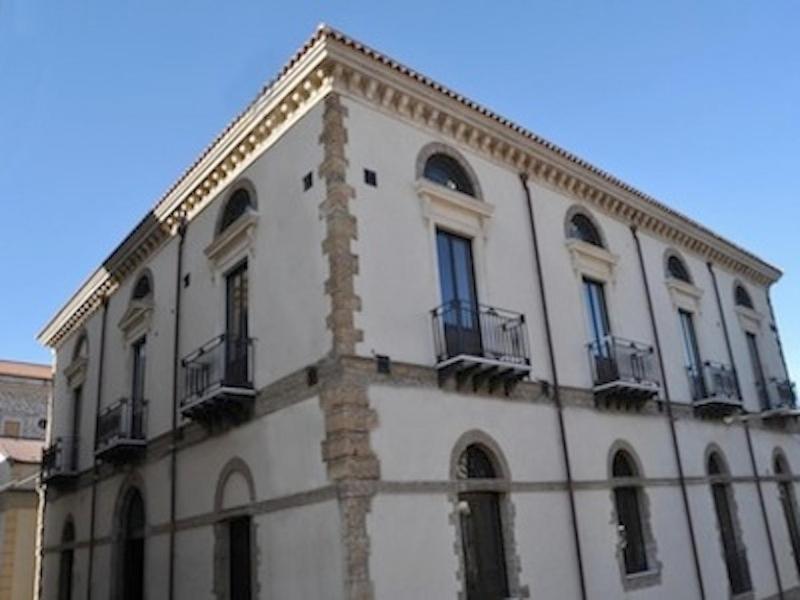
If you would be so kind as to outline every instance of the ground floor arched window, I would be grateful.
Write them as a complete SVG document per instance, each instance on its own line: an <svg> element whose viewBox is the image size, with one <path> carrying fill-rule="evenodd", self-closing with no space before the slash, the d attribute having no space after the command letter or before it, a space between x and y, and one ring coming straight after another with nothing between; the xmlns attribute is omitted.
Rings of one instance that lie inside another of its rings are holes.
<svg viewBox="0 0 800 600"><path fill-rule="evenodd" d="M794 484L792 476L788 463L782 454L776 454L774 462L774 470L777 480L780 501L782 506L792 549L795 563L798 573L800 573L800 524L798 520L796 496L794 490Z"/></svg>
<svg viewBox="0 0 800 600"><path fill-rule="evenodd" d="M509 597L509 587L506 569L505 544L500 507L500 494L493 491L465 491L458 494L461 536L463 550L467 600L480 600ZM458 471L459 477L465 479L493 479L498 476L493 462L487 451L479 445L473 444L466 447L459 460Z"/></svg>
<svg viewBox="0 0 800 600"><path fill-rule="evenodd" d="M634 462L631 456L623 450L618 450L614 456L612 464L612 474L614 486L614 496L619 535L622 543L625 573L629 575L647 571L649 567L645 539L641 505L641 492L638 486L630 482L639 476Z"/></svg>

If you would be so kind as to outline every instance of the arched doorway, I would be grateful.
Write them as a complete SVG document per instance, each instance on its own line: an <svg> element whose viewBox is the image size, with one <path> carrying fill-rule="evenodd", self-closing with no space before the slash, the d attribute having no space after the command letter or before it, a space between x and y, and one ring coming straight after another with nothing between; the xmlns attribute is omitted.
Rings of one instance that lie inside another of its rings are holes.
<svg viewBox="0 0 800 600"><path fill-rule="evenodd" d="M733 491L730 479L730 475L721 456L716 452L712 452L708 458L707 467L708 474L711 479L711 490L721 538L723 553L732 595L740 594L752 590L752 586L746 552L741 540L739 523L733 508Z"/></svg>
<svg viewBox="0 0 800 600"><path fill-rule="evenodd" d="M474 491L470 490L458 494L458 502L466 584L466 600L488 600L503 599L509 597L509 587L506 565L505 546L500 505L501 495L495 491ZM471 444L460 454L457 471L459 479L474 480L496 479L498 476L495 464L486 449L477 444Z"/></svg>
<svg viewBox="0 0 800 600"><path fill-rule="evenodd" d="M794 489L794 484L791 471L785 457L781 453L775 455L774 464L774 471L777 481L780 501L782 506L789 536L795 564L799 574L800 572L800 524L798 523L797 504Z"/></svg>
<svg viewBox="0 0 800 600"><path fill-rule="evenodd" d="M128 492L123 505L120 526L120 565L119 596L120 600L144 600L145 533L145 509L142 496L138 489L133 488Z"/></svg>

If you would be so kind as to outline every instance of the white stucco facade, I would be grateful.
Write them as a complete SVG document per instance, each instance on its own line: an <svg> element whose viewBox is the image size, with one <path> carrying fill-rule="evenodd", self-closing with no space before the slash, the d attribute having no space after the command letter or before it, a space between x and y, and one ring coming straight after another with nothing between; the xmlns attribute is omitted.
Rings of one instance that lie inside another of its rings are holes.
<svg viewBox="0 0 800 600"><path fill-rule="evenodd" d="M332 30L322 28L256 102L235 121L44 330L40 338L55 349L55 381L48 440L53 448L77 435L78 459L71 469L46 473L41 598L58 599L67 580L74 598L116 598L125 571L118 556L128 556L122 514L133 489L142 501L144 598L233 598L227 528L235 519L248 518L252 597L273 599L478 598L470 587L463 515L476 493L496 503L507 597L553 599L732 598L712 484L725 484L751 585L736 598L772 598L800 593L799 571L785 514L797 507L781 499L779 485L797 486L794 475L774 473L776 452L799 471L800 453L792 411L764 405L746 333L753 333L770 401L788 379L767 294L780 273L768 264L592 168ZM457 370L443 367L432 331L431 311L445 302L437 235L440 229L470 241L476 302L520 314L528 342L524 371L509 369L508 357L459 352ZM247 384L205 396L198 411L186 411L188 357L231 328L229 273L247 263ZM625 383L606 395L591 369L584 278L603 284L610 333L648 347L656 388L645 396ZM143 399L147 417L132 454L109 461L97 452L98 418L122 398L133 398L133 346L146 339ZM648 568L632 574L624 562L611 462L620 448L629 454L638 471L625 484L635 488ZM690 383L678 309L692 314L699 355L734 372L737 391L712 411L700 408ZM424 176L425 152L453 155L477 190L471 195L448 189ZM461 452L478 445L494 460L495 477L472 479L461 472ZM593 221L603 247L579 243L568 234L570 218L578 212ZM250 207L225 230L224 211L240 188L249 191ZM691 281L676 284L665 269L668 256L679 256ZM727 472L715 478L708 468L711 451L722 458ZM144 274L152 287L144 300L134 298L134 288ZM753 308L736 305L735 287L747 289ZM65 579L64 553L72 553L71 576ZM77 421L73 407L79 389L81 409ZM231 403L247 405L232 418Z"/></svg>

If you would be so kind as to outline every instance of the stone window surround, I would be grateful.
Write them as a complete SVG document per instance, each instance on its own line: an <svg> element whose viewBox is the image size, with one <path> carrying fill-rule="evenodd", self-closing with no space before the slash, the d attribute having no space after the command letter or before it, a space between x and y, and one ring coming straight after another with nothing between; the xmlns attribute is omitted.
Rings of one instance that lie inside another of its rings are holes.
<svg viewBox="0 0 800 600"><path fill-rule="evenodd" d="M670 294L673 306L677 309L682 309L695 314L702 314L702 309L701 300L704 293L704 290L697 286L692 273L684 257L675 248L669 247L664 251L663 258L663 266L665 277L665 284ZM689 282L684 281L671 276L668 266L668 261L673 257L677 258L683 265L689 275Z"/></svg>
<svg viewBox="0 0 800 600"><path fill-rule="evenodd" d="M658 559L657 543L653 532L649 498L643 483L645 477L640 458L630 443L619 438L611 445L607 459L607 468L611 505L610 525L614 528L617 539L615 547L615 554L619 567L623 589L628 592L661 584L662 563ZM624 487L637 487L637 496L648 567L647 571L636 573L626 573L622 542L618 533L618 525L619 521L616 506L615 488ZM613 475L613 459L619 451L624 451L633 462L636 470L636 478L618 478Z"/></svg>
<svg viewBox="0 0 800 600"><path fill-rule="evenodd" d="M753 589L747 549L744 540L738 508L734 492L731 473L728 462L721 448L713 442L707 446L704 456L704 463L709 482L709 491L712 495L712 506L715 506L713 496L713 483L725 483L729 506L733 523L735 543L744 556L745 566L748 570L748 576L751 580L751 587ZM722 534L716 509L714 509L715 526L719 537L719 546L720 556L727 576L727 571ZM715 454L723 472L723 475L711 475L708 471L709 458ZM729 597L733 600L754 600L756 591L752 589L740 594L733 594L729 589Z"/></svg>
<svg viewBox="0 0 800 600"><path fill-rule="evenodd" d="M230 185L221 195L214 228L214 238L203 251L208 259L211 270L212 281L216 281L221 274L226 271L246 257L253 257L255 253L255 229L258 223L258 199L255 186L249 179L239 178ZM241 189L245 189L250 196L251 208L227 227L224 231L220 231L221 221L228 202L234 193Z"/></svg>
<svg viewBox="0 0 800 600"><path fill-rule="evenodd" d="M509 485L512 480L507 461L499 446L491 436L481 430L470 430L460 436L454 446L451 454L449 475L452 481L460 481L465 488L468 482L459 477L459 459L469 445L477 445L483 448L492 461L498 477L492 480L481 480L481 490L495 492L498 496L509 592L509 598L530 598L529 586L521 584L521 561L517 551L514 533L515 508L508 491ZM448 501L453 505L448 519L455 531L454 549L458 562L456 577L459 586L458 600L466 600L466 578L460 522L459 497L458 492L449 492Z"/></svg>
<svg viewBox="0 0 800 600"><path fill-rule="evenodd" d="M118 323L118 327L123 333L123 342L127 342L141 338L150 331L152 316L154 309L154 294L153 279L151 271L147 267L132 280L134 283L131 292L131 297L129 301L128 307ZM147 277L150 281L150 292L146 297L138 299L133 299L133 293L138 282L143 277Z"/></svg>
<svg viewBox="0 0 800 600"><path fill-rule="evenodd" d="M796 518L800 518L800 508L797 503L796 484L794 480L793 470L783 449L779 447L775 447L773 451L771 465L775 465L778 460L781 460L785 468L785 473L778 474L777 470L773 469L777 492L776 498L781 506L785 508L784 502L781 496L780 484L784 482L790 484L793 492L790 498L788 499L791 504L790 509L795 514ZM797 557L794 556L794 549L790 542L789 551L796 565L798 564Z"/></svg>
<svg viewBox="0 0 800 600"><path fill-rule="evenodd" d="M565 241L565 246L569 252L571 261L576 277L580 280L585 276L606 283L615 283L615 268L619 258L609 250L605 234L590 211L581 204L574 204L566 211L563 224ZM595 227L602 243L602 247L569 236L569 229L572 218L579 214L587 218Z"/></svg>
<svg viewBox="0 0 800 600"><path fill-rule="evenodd" d="M229 554L228 523L233 519L245 516L250 517L251 584L251 590L254 598L261 598L258 574L258 568L260 553L257 542L257 528L253 514L253 506L256 501L256 494L254 478L248 464L241 458L237 456L230 459L223 467L218 478L214 499L214 550L213 592L215 600L229 600L229 571L228 558ZM233 474L238 474L242 476L247 484L249 500L248 504L238 507L227 508L223 507L225 486Z"/></svg>

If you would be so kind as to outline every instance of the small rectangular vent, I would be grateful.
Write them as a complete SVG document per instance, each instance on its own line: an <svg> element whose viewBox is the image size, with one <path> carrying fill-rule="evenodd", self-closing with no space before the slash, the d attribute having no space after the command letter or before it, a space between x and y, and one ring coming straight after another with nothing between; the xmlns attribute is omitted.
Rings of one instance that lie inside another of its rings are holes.
<svg viewBox="0 0 800 600"><path fill-rule="evenodd" d="M188 288L191 280L190 273L188 273L184 275L183 280L183 287Z"/></svg>
<svg viewBox="0 0 800 600"><path fill-rule="evenodd" d="M376 364L377 372L384 374L391 374L391 358L386 355L375 355Z"/></svg>
<svg viewBox="0 0 800 600"><path fill-rule="evenodd" d="M312 172L308 172L303 178L302 180L303 190L306 191L310 189L313 185L313 174Z"/></svg>
<svg viewBox="0 0 800 600"><path fill-rule="evenodd" d="M318 370L316 366L311 366L306 369L307 383L310 388L318 383Z"/></svg>
<svg viewBox="0 0 800 600"><path fill-rule="evenodd" d="M375 171L368 169L364 169L364 178L365 184L373 187L377 187L377 175Z"/></svg>

